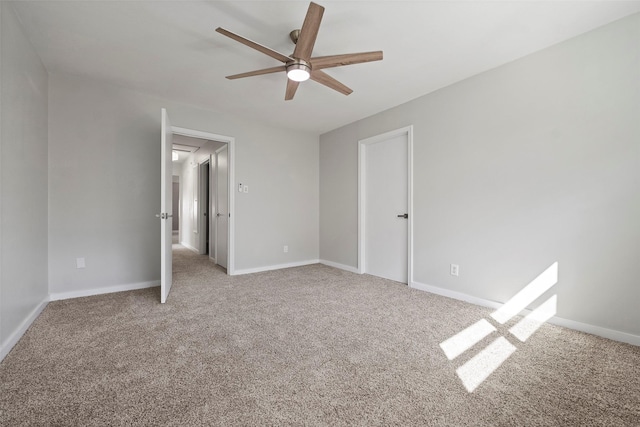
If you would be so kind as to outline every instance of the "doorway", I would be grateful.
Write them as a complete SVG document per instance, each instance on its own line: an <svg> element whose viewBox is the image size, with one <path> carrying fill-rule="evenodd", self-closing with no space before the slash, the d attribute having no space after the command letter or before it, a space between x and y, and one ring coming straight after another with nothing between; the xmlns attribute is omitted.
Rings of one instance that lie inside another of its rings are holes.
<svg viewBox="0 0 640 427"><path fill-rule="evenodd" d="M359 141L359 220L358 269L361 274L365 273L404 283L411 284L413 277L413 245L412 236L413 222L412 189L412 164L413 130L410 126Z"/></svg>
<svg viewBox="0 0 640 427"><path fill-rule="evenodd" d="M218 211L218 186L216 180L217 168L215 162L215 151L224 148L226 153L226 196L224 201L226 206L226 225L223 235L224 239L225 267L228 275L233 275L235 271L234 253L235 223L234 213L235 199L234 194L230 190L235 180L234 174L235 156L235 139L232 137L172 126L173 135L199 139L217 143L214 150L207 151L206 146L200 148L198 160L190 167L196 180L192 183L187 183L187 176L181 176L181 199L180 203L181 225L185 220L193 222L192 227L180 227L181 245L217 261L217 247L216 242L221 236L216 232L217 222L215 218ZM187 233L196 234L198 238L193 245L189 245L182 235ZM187 200L191 191L193 200Z"/></svg>
<svg viewBox="0 0 640 427"><path fill-rule="evenodd" d="M161 220L160 245L160 302L165 303L168 299L173 281L172 261L173 255L173 175L180 176L180 208L183 213L178 215L182 222L179 224L181 245L198 252L191 244L202 247L203 246L194 235L205 238L204 247L211 231L209 226L208 215L211 198L210 173L210 153L223 146L227 154L226 165L228 186L234 186L235 138L189 129L172 126L166 109L162 108L160 124L161 129L160 206L160 213L155 216ZM234 262L234 238L235 234L234 207L234 193L227 188L227 197L226 202L228 211L226 233L227 274L233 275L235 271ZM177 169L174 161L179 161L180 156L177 144L182 137L196 142L192 147L187 149L189 164ZM207 154L206 150L196 156L195 152L208 142L210 150ZM199 214L203 208L208 219L201 221ZM202 168L198 165L203 155L207 164ZM206 200L204 208L201 200ZM189 243L185 241L188 237Z"/></svg>

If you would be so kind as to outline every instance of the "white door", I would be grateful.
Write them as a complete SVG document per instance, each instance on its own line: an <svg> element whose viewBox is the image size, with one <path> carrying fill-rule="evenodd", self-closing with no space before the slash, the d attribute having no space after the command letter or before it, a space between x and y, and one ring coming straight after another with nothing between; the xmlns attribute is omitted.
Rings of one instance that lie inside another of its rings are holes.
<svg viewBox="0 0 640 427"><path fill-rule="evenodd" d="M364 173L365 185L365 210L364 214L365 252L364 264L366 273L404 283L408 283L408 220L405 216L408 212L408 134L403 134L365 145Z"/></svg>
<svg viewBox="0 0 640 427"><path fill-rule="evenodd" d="M172 175L172 131L166 109L161 109L161 205L160 210L161 232L161 303L165 303L167 299L172 283Z"/></svg>
<svg viewBox="0 0 640 427"><path fill-rule="evenodd" d="M216 210L216 263L222 267L227 268L228 252L229 205L228 198L229 194L228 183L228 149L226 145L216 152Z"/></svg>

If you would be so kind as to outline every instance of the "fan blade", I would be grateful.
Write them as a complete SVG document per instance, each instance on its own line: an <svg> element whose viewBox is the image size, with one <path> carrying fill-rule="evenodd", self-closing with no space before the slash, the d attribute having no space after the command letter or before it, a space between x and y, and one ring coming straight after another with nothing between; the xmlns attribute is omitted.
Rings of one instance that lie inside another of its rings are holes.
<svg viewBox="0 0 640 427"><path fill-rule="evenodd" d="M286 66L280 66L248 72L229 76L226 76L227 79L237 79L241 78L254 76L261 75L278 72L282 71L286 71Z"/></svg>
<svg viewBox="0 0 640 427"><path fill-rule="evenodd" d="M310 59L317 36L324 11L324 7L312 2L311 1L306 15L292 56L307 61Z"/></svg>
<svg viewBox="0 0 640 427"><path fill-rule="evenodd" d="M292 100L294 96L299 85L299 82L291 80L292 79L287 79L287 84L285 96L285 100Z"/></svg>
<svg viewBox="0 0 640 427"><path fill-rule="evenodd" d="M373 51L371 52L365 52L349 54L335 55L312 58L310 60L312 65L312 69L317 70L361 63L382 60L383 58L383 51Z"/></svg>
<svg viewBox="0 0 640 427"><path fill-rule="evenodd" d="M354 91L348 87L322 71L318 70L312 70L310 78L317 82L335 90L345 95L351 94Z"/></svg>
<svg viewBox="0 0 640 427"><path fill-rule="evenodd" d="M267 55L284 63L294 60L289 57L271 49L267 47L238 35L220 27L217 27L216 31L226 36L243 44L261 52Z"/></svg>

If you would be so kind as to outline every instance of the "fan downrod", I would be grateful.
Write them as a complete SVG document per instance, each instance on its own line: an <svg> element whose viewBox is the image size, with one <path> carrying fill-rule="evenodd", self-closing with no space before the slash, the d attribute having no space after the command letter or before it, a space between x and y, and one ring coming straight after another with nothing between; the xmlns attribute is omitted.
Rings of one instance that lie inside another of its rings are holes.
<svg viewBox="0 0 640 427"><path fill-rule="evenodd" d="M294 44L297 44L301 30L299 29L295 29L297 30L292 30L289 35L290 37L290 38Z"/></svg>

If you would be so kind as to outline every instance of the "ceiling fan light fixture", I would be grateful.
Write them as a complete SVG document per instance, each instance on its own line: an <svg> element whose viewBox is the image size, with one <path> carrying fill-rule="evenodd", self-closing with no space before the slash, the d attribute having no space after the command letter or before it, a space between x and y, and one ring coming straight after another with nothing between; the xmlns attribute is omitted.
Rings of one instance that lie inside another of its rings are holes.
<svg viewBox="0 0 640 427"><path fill-rule="evenodd" d="M290 37L295 45L295 49L291 55L285 55L281 53L220 27L216 28L215 31L281 62L283 65L227 76L225 77L230 80L285 71L287 75L285 101L292 100L298 88L299 83L311 79L320 84L346 95L350 94L354 91L321 70L323 69L374 61L383 60L383 51L376 51L314 57L313 50L325 8L311 1L309 5L301 29L290 32Z"/></svg>
<svg viewBox="0 0 640 427"><path fill-rule="evenodd" d="M302 82L307 80L310 78L310 74L311 68L306 62L301 60L296 61L291 63L286 66L287 76L289 79L298 82Z"/></svg>

